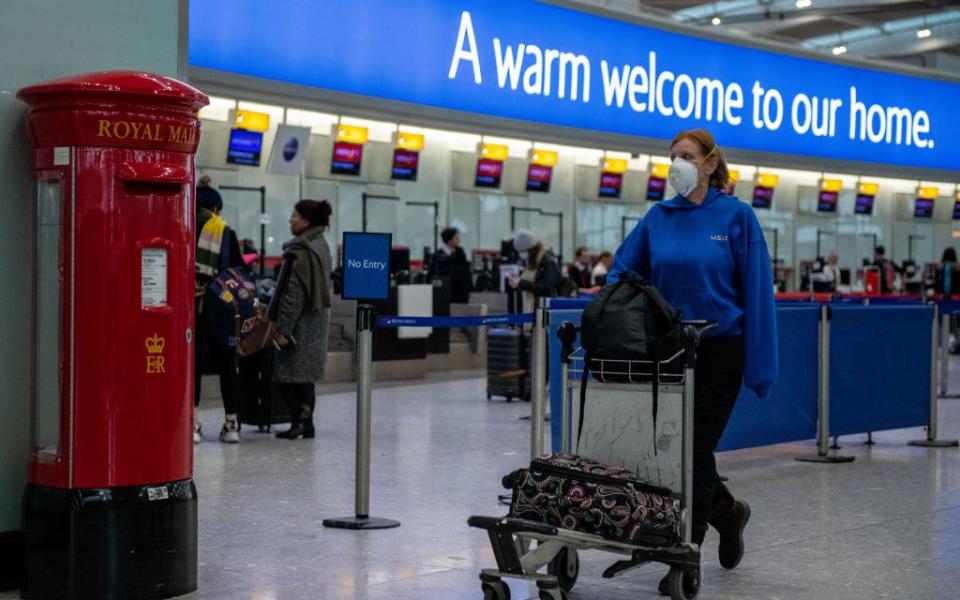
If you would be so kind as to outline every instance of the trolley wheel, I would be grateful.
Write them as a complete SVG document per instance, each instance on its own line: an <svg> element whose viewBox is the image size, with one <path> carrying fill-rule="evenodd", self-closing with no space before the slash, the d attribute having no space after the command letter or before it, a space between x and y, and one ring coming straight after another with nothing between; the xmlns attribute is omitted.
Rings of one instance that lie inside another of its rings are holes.
<svg viewBox="0 0 960 600"><path fill-rule="evenodd" d="M511 596L509 587L502 580L497 582L483 583L482 586L484 600L510 600Z"/></svg>
<svg viewBox="0 0 960 600"><path fill-rule="evenodd" d="M576 549L567 547L558 553L556 557L548 564L547 570L548 574L557 576L559 584L564 591L569 592L573 589L577 581L579 573L579 558Z"/></svg>
<svg viewBox="0 0 960 600"><path fill-rule="evenodd" d="M668 589L670 594L671 600L692 600L698 595L700 584L699 573L692 571L686 572L682 569L678 567L671 567L668 576Z"/></svg>
<svg viewBox="0 0 960 600"><path fill-rule="evenodd" d="M568 600L568 596L567 592L560 588L556 588L548 589L540 588L538 596L539 600Z"/></svg>

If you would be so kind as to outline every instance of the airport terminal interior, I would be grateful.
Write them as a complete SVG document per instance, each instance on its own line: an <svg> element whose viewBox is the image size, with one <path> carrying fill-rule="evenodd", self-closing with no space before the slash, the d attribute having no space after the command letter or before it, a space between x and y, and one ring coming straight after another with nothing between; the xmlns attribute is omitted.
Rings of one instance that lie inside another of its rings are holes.
<svg viewBox="0 0 960 600"><path fill-rule="evenodd" d="M57 1L0 7L0 51L11 58L0 72L0 172L7 183L0 229L0 277L9 293L0 335L0 599L470 599L934 599L960 596L960 157L960 8L933 0L442 0L267 3L260 0Z"/></svg>

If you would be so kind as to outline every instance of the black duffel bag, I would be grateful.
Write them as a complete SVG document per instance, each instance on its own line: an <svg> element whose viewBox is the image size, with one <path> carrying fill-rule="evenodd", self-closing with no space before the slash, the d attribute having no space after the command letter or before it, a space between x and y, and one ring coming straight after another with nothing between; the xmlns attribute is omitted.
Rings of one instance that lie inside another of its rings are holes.
<svg viewBox="0 0 960 600"><path fill-rule="evenodd" d="M618 282L606 285L584 309L581 319L581 344L585 352L580 395L580 428L582 432L587 383L590 373L597 381L617 383L652 383L652 415L655 432L658 409L658 388L661 383L680 383L684 369L681 313L670 305L650 282L635 272L625 272Z"/></svg>
<svg viewBox="0 0 960 600"><path fill-rule="evenodd" d="M585 354L585 365L598 381L638 383L659 379L658 375L681 374L683 362L677 355L682 348L681 335L681 314L668 303L651 283L635 272L626 272L617 283L606 285L583 311L581 325L581 341Z"/></svg>

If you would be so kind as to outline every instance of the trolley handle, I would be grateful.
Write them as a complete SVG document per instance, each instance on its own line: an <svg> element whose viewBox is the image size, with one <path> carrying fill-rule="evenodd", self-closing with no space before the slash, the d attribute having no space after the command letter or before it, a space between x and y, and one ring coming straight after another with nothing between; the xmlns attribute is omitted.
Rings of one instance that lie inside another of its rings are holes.
<svg viewBox="0 0 960 600"><path fill-rule="evenodd" d="M686 359L686 366L690 368L694 368L696 361L696 349L700 342L703 333L717 327L717 323L706 320L685 320L681 322L682 328L681 337L684 348Z"/></svg>
<svg viewBox="0 0 960 600"><path fill-rule="evenodd" d="M568 365L575 350L574 346L579 328L569 321L564 321L558 329L557 334L562 344L561 353L561 362Z"/></svg>

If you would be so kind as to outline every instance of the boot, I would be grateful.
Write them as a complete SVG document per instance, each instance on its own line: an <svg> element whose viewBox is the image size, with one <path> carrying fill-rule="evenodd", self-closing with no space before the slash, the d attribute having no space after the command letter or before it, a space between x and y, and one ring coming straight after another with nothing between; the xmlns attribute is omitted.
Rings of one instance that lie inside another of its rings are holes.
<svg viewBox="0 0 960 600"><path fill-rule="evenodd" d="M309 404L301 404L301 423L303 430L303 435L304 439L310 439L315 438L315 428L313 422L313 407Z"/></svg>
<svg viewBox="0 0 960 600"><path fill-rule="evenodd" d="M290 410L291 415L290 428L286 431L277 433L275 437L282 439L296 440L304 434L304 420L300 411L294 410Z"/></svg>
<svg viewBox="0 0 960 600"><path fill-rule="evenodd" d="M740 562L744 552L743 532L751 514L750 506L744 501L738 499L732 503L717 508L708 523L718 531L720 538L718 557L721 565L727 569L734 569Z"/></svg>
<svg viewBox="0 0 960 600"><path fill-rule="evenodd" d="M292 421L289 429L282 432L278 432L275 436L276 438L283 439L295 440L304 435L304 428L301 420L297 419Z"/></svg>

